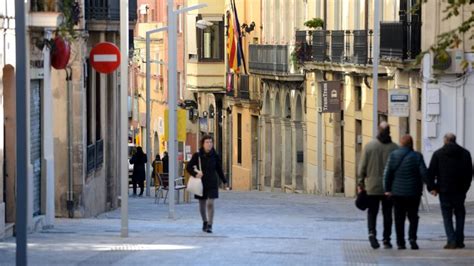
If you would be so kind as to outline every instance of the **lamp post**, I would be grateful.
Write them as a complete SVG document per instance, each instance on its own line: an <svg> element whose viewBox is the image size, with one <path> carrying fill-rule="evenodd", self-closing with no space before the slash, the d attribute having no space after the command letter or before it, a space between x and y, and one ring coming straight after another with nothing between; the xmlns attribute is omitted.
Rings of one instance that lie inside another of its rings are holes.
<svg viewBox="0 0 474 266"><path fill-rule="evenodd" d="M128 126L127 103L128 81L128 69L129 39L129 0L120 0L120 46L122 61L121 59L120 72L120 110L119 114L120 120L119 119L120 129L119 145L120 157L120 171L119 171L121 179L121 237L128 237L129 232L128 227L128 165L127 161L128 157Z"/></svg>
<svg viewBox="0 0 474 266"><path fill-rule="evenodd" d="M168 0L168 76L169 74L168 83L169 127L168 129L169 161L169 219L175 219L175 186L174 181L177 175L178 165L177 124L177 93L178 95L177 86L177 15L186 12L205 7L208 5L206 4L200 4L184 8L174 11L173 6L173 0Z"/></svg>
<svg viewBox="0 0 474 266"><path fill-rule="evenodd" d="M150 48L151 38L151 34L160 32L165 31L169 28L167 26L154 29L146 32L146 131L146 152L149 160L146 165L146 196L150 196L150 170L151 162L153 161L153 157L151 153L151 127L150 123L151 111L151 98L150 91L151 69Z"/></svg>
<svg viewBox="0 0 474 266"><path fill-rule="evenodd" d="M373 137L376 137L378 130L378 72L379 62L380 40L380 0L374 0L374 34L373 39L374 37L373 62L373 87L372 85L373 93Z"/></svg>
<svg viewBox="0 0 474 266"><path fill-rule="evenodd" d="M16 136L17 162L27 162L27 145L28 141L27 134L27 91L29 79L27 73L27 67L26 24L25 1L15 1L15 12L16 56L16 121L17 125ZM23 164L17 163L16 167L17 177L17 182L16 193L17 197L16 208L16 265L23 266L27 265L27 222L28 212L27 204L28 200L27 177L27 167Z"/></svg>

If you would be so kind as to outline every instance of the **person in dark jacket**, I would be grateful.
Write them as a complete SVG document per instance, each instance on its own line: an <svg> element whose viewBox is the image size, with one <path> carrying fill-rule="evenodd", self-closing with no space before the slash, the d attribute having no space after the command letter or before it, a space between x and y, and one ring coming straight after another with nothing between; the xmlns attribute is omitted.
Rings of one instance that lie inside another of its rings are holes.
<svg viewBox="0 0 474 266"><path fill-rule="evenodd" d="M203 193L202 197L195 195L195 198L199 200L199 208L203 223L203 232L212 233L212 229L214 213L214 200L218 198L219 179L225 184L229 184L223 172L221 159L214 149L213 146L213 138L207 134L201 141L201 147L199 151L193 155L187 166L186 170L193 176L202 179L203 187ZM227 191L230 188L226 187Z"/></svg>
<svg viewBox="0 0 474 266"><path fill-rule="evenodd" d="M157 164L161 161L161 158L159 154L156 154L155 160L153 161L152 166L152 174L151 179L154 183L155 174L156 176L155 168Z"/></svg>
<svg viewBox="0 0 474 266"><path fill-rule="evenodd" d="M405 221L407 216L410 224L409 229L409 241L412 249L419 249L416 241L419 217L418 213L423 187L423 182L427 183L427 169L422 154L413 150L413 138L409 135L404 135L400 141L401 147L390 154L384 173L384 184L385 194L392 199L394 203L395 221L395 226L397 238L397 244L399 249L406 249L405 242Z"/></svg>
<svg viewBox="0 0 474 266"><path fill-rule="evenodd" d="M144 191L144 183L146 178L145 167L145 166L147 162L147 157L145 153L143 151L142 147L137 147L137 150L130 160L130 164L134 165L133 166L132 185L133 183L133 195L136 196L137 184L140 186L140 192L139 196L142 196Z"/></svg>
<svg viewBox="0 0 474 266"><path fill-rule="evenodd" d="M439 194L441 208L447 239L447 243L444 248L447 249L464 248L464 227L466 212L464 204L465 204L466 195L471 185L473 172L471 155L468 151L456 143L456 135L449 133L444 136L444 146L433 154L429 167L429 178L434 186L430 189L434 190L434 195ZM456 219L456 228L454 229L452 217L454 212Z"/></svg>
<svg viewBox="0 0 474 266"><path fill-rule="evenodd" d="M163 166L163 173L169 173L169 159L168 154L165 150L162 160Z"/></svg>
<svg viewBox="0 0 474 266"><path fill-rule="evenodd" d="M392 248L391 242L392 224L392 217L393 203L388 197L384 195L383 184L383 174L386 163L391 152L399 147L392 141L390 134L390 128L388 122L383 122L379 125L377 138L368 143L365 147L363 153L358 170L357 176L359 193L365 190L368 196L368 225L369 241L372 248L376 249L380 247L377 238L376 222L380 206L382 204L383 220L383 242L384 248Z"/></svg>

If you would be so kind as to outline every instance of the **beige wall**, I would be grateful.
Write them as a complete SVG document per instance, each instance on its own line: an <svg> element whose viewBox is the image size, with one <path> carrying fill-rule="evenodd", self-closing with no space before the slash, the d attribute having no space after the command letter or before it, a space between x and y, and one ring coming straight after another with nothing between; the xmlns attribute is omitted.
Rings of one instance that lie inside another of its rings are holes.
<svg viewBox="0 0 474 266"><path fill-rule="evenodd" d="M233 160L232 177L233 189L246 191L251 189L252 181L252 139L251 116L252 114L248 108L234 106L232 113L233 119ZM238 116L239 112L242 116L242 162L240 165L238 162L237 135L238 137Z"/></svg>
<svg viewBox="0 0 474 266"><path fill-rule="evenodd" d="M442 12L446 7L448 5L440 0L430 0L422 7L422 50L426 50L433 44L436 42L436 37L441 34L459 27L461 23L471 17L474 10L474 6L467 4L459 10L460 14L447 20L443 20L446 16L446 14ZM474 44L474 40L468 40L473 33L472 29L462 37L463 42L459 48L467 52L472 51L472 47Z"/></svg>

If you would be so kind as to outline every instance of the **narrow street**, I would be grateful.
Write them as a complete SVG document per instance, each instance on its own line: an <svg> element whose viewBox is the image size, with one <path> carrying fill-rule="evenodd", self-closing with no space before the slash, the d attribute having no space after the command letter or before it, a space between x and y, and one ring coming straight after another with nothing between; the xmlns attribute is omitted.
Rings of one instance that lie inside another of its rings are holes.
<svg viewBox="0 0 474 266"><path fill-rule="evenodd" d="M155 204L153 198L130 198L130 237L125 239L119 237L120 221L120 209L90 219L58 219L54 228L29 235L29 261L31 265L249 265L369 265L373 264L400 265L471 265L474 260L474 205L468 205L466 224L466 249L445 251L442 247L446 241L439 209L435 206L430 206L430 212L420 211L419 243L421 250L373 250L368 246L365 214L354 207L353 199L339 198L326 198L309 195L250 192L221 192L221 198L217 201L213 235L201 232L201 224L196 202L177 205L177 220L168 219L167 205ZM0 243L0 265L14 265L15 251L15 238L10 238ZM379 237L381 232L381 224L379 219Z"/></svg>

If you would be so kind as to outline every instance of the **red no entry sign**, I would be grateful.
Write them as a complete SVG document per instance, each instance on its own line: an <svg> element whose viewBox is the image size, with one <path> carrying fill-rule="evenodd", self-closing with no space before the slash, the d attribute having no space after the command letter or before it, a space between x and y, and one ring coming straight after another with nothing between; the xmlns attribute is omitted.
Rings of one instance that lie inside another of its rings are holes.
<svg viewBox="0 0 474 266"><path fill-rule="evenodd" d="M98 44L91 50L90 55L90 59L91 65L94 69L100 73L108 74L113 72L119 67L121 59L120 52L119 48L115 44L107 42L103 42Z"/></svg>

